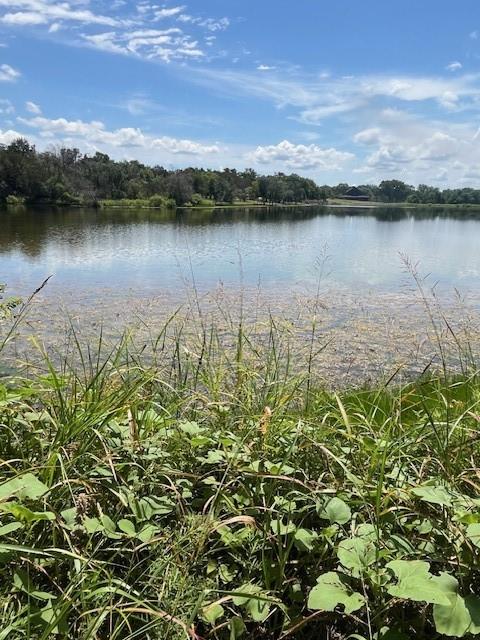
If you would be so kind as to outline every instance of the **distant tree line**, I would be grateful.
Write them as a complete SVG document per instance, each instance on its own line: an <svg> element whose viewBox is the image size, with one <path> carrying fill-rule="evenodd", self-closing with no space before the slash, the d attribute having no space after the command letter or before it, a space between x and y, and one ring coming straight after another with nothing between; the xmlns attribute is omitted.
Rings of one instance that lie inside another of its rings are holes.
<svg viewBox="0 0 480 640"><path fill-rule="evenodd" d="M300 203L309 200L322 200L326 195L313 181L294 174L288 175L281 173L271 176L260 176L252 169L238 171L234 169L215 170L191 168L170 171L160 166L147 166L137 161L114 161L108 155L98 152L93 155L82 155L77 148L68 148L39 152L26 139L18 139L7 145L0 145L0 201L13 203L24 201L32 203L51 202L70 204L92 203L106 200L135 199L151 199L159 204L169 201L175 205L211 203L229 203L261 199L266 202L284 203Z"/></svg>
<svg viewBox="0 0 480 640"><path fill-rule="evenodd" d="M20 138L7 145L0 145L0 201L14 204L19 202L38 203L81 204L123 200L147 200L155 206L172 205L247 202L260 200L267 203L303 203L307 201L319 201L343 196L350 187L346 182L333 186L319 186L312 180L295 174L287 175L283 173L264 176L251 169L240 171L233 169L216 170L192 168L168 170L161 166L148 166L136 161L114 161L106 154L98 152L93 155L83 155L77 148L62 148L39 152L26 139ZM384 180L378 185L360 185L360 189L370 196L370 200L391 203L405 202L427 204L480 204L480 190L471 188L441 190L424 184L415 187L398 180Z"/></svg>
<svg viewBox="0 0 480 640"><path fill-rule="evenodd" d="M383 181L378 185L359 185L359 189L369 196L372 201L392 203L433 204L480 204L480 189L468 188L447 189L443 190L436 187L421 184L415 187L402 181L393 179ZM325 186L321 188L329 198L341 197L351 186L346 183L341 183L333 187Z"/></svg>

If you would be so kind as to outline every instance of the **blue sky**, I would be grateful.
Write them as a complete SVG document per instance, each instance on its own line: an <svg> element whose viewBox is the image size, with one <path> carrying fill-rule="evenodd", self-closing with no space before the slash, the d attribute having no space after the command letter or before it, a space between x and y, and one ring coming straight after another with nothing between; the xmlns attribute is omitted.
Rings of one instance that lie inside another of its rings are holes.
<svg viewBox="0 0 480 640"><path fill-rule="evenodd" d="M88 154L100 150L118 159L134 159L166 166L253 167L261 172L286 171L311 176L320 183L366 183L394 177L416 184L426 182L440 186L480 186L480 7L477 0L334 0L254 0L196 0L186 4L123 0L0 0L0 142L7 142L18 135L25 135L41 149L63 145L76 146Z"/></svg>

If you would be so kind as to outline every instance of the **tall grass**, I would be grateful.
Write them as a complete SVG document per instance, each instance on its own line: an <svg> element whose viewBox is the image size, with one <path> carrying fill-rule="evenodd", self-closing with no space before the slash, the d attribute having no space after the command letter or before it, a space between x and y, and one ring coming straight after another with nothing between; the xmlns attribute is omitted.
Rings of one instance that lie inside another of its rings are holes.
<svg viewBox="0 0 480 640"><path fill-rule="evenodd" d="M480 475L478 469L480 407L480 387L474 361L458 339L462 368L452 374L443 345L444 325L435 324L441 361L414 381L402 382L401 371L373 387L330 391L319 388L313 366L320 340L318 324L319 292L309 339L300 355L287 325L269 316L261 333L250 332L242 311L223 309L224 333L213 328L196 297L197 323L193 326L176 313L142 345L128 332L112 347L101 333L95 343L86 344L71 326L71 353L61 361L38 344L42 365L27 376L7 379L0 388L0 639L200 639L355 638L382 639L459 637L480 634Z"/></svg>

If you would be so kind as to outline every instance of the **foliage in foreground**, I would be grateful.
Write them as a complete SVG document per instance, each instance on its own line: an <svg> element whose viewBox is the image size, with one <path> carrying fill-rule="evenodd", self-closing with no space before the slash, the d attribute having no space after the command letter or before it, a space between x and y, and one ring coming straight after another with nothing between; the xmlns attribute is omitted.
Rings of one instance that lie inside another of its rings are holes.
<svg viewBox="0 0 480 640"><path fill-rule="evenodd" d="M89 351L79 372L65 367L29 381L11 381L0 388L0 452L2 479L0 486L0 638L156 639L199 638L354 638L383 639L459 637L480 635L480 504L478 468L480 384L475 376L448 381L429 379L395 389L357 390L340 395L302 390L299 381L238 368L233 376L220 376L219 371L186 373L174 357L169 371L144 370L121 349L104 362Z"/></svg>

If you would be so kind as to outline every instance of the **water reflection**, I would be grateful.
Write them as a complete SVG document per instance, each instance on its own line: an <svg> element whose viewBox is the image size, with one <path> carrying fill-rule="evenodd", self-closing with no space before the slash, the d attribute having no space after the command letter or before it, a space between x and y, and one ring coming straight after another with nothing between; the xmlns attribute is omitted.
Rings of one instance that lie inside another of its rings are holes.
<svg viewBox="0 0 480 640"><path fill-rule="evenodd" d="M330 208L322 207L178 210L174 211L118 209L105 210L52 208L18 209L1 210L0 253L0 279L27 290L52 273L57 285L71 290L78 286L94 289L98 287L131 287L148 290L175 288L186 272L194 271L197 285L207 288L219 282L238 282L240 278L247 284L254 285L259 279L267 286L289 287L313 282L316 277L314 264L326 246L331 259L329 265L332 285L360 292L371 288L396 289L405 279L398 253L407 254L443 285L479 289L480 259L477 240L480 230L480 212L468 209L348 208Z"/></svg>

